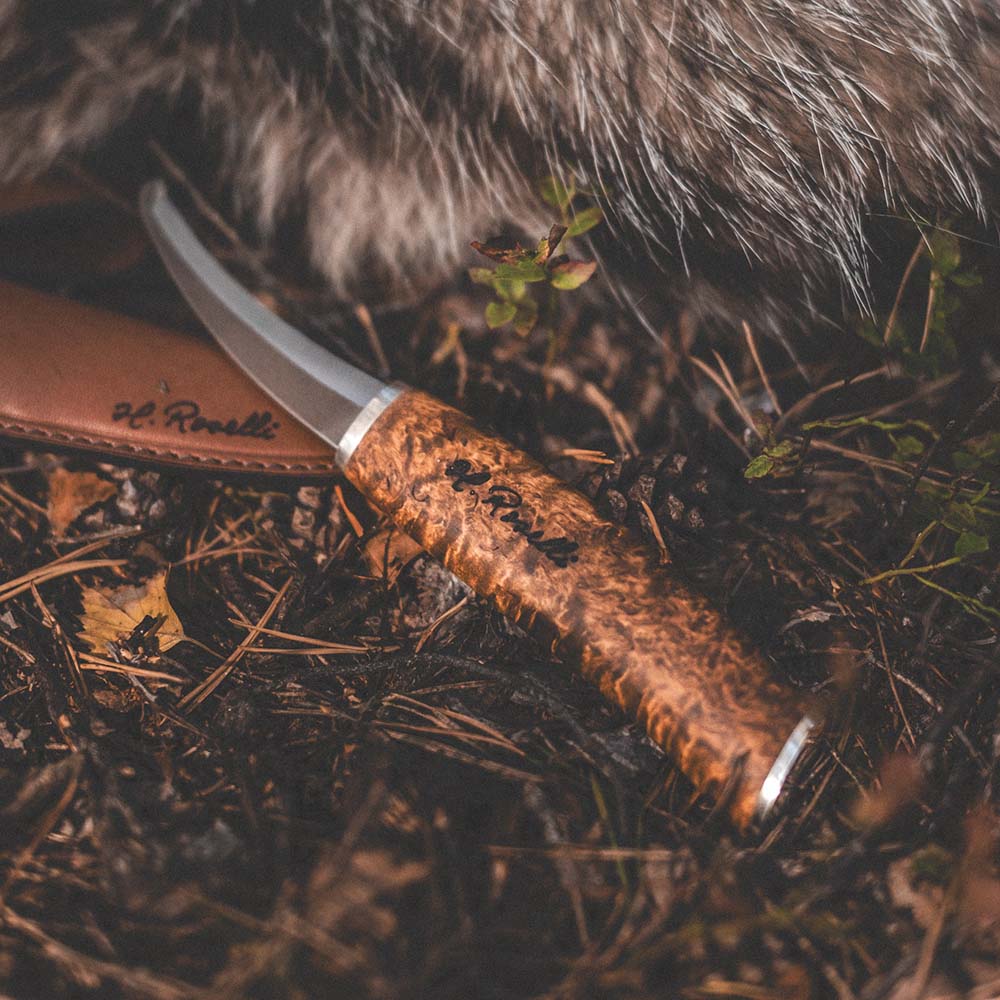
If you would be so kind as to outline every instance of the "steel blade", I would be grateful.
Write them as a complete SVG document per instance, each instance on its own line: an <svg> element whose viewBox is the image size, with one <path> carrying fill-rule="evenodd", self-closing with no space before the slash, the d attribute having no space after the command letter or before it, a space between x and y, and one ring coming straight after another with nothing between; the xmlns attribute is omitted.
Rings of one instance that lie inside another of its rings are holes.
<svg viewBox="0 0 1000 1000"><path fill-rule="evenodd" d="M140 199L142 218L163 262L189 304L223 349L257 384L311 430L339 450L343 463L345 446L352 450L362 414L372 410L374 401L384 401L378 412L397 391L330 353L266 308L233 278L206 249L169 198L163 181L153 181L144 186Z"/></svg>

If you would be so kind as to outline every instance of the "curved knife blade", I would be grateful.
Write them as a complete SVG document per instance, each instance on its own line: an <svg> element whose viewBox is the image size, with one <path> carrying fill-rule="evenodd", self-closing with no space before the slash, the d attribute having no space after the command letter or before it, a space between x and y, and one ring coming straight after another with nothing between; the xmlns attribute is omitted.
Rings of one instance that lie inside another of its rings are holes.
<svg viewBox="0 0 1000 1000"><path fill-rule="evenodd" d="M263 389L317 435L341 450L347 433L372 401L384 396L389 387L313 342L264 306L228 274L203 245L171 201L162 180L145 184L140 197L142 219L164 264L195 313L230 357Z"/></svg>

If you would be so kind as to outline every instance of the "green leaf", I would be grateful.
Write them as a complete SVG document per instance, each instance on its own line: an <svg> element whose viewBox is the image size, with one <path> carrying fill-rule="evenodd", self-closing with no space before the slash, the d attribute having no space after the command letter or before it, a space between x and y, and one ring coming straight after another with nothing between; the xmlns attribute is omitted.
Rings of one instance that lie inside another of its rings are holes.
<svg viewBox="0 0 1000 1000"><path fill-rule="evenodd" d="M960 288L974 287L981 285L983 280L981 275L971 272L966 272L953 273L949 278L950 282Z"/></svg>
<svg viewBox="0 0 1000 1000"><path fill-rule="evenodd" d="M566 261L554 266L550 273L550 283L553 287L565 291L575 290L591 278L596 268L596 262L572 261Z"/></svg>
<svg viewBox="0 0 1000 1000"><path fill-rule="evenodd" d="M934 268L940 276L946 277L955 272L961 261L961 254L960 245L957 237L951 233L939 228L932 233L929 239L931 255Z"/></svg>
<svg viewBox="0 0 1000 1000"><path fill-rule="evenodd" d="M954 551L955 556L962 558L972 555L980 554L989 550L989 541L987 537L970 531L963 531L956 540Z"/></svg>
<svg viewBox="0 0 1000 1000"><path fill-rule="evenodd" d="M496 277L505 280L528 282L536 282L546 280L546 270L530 258L513 263L504 263L497 266Z"/></svg>
<svg viewBox="0 0 1000 1000"><path fill-rule="evenodd" d="M785 439L766 449L766 453L773 458L784 458L792 455L795 447L794 442L789 439Z"/></svg>
<svg viewBox="0 0 1000 1000"><path fill-rule="evenodd" d="M919 439L912 435L902 435L898 437L892 436L891 437L895 446L894 460L904 463L920 457L924 451L924 444Z"/></svg>
<svg viewBox="0 0 1000 1000"><path fill-rule="evenodd" d="M969 505L974 508L978 504L989 494L991 487L991 483L985 483L969 500Z"/></svg>
<svg viewBox="0 0 1000 1000"><path fill-rule="evenodd" d="M883 342L884 332L879 330L871 320L865 319L858 324L856 332L865 341L881 350L884 346Z"/></svg>
<svg viewBox="0 0 1000 1000"><path fill-rule="evenodd" d="M562 211L566 209L576 195L575 183L571 181L568 187L558 178L553 175L546 178L540 184L540 195L546 203Z"/></svg>
<svg viewBox="0 0 1000 1000"><path fill-rule="evenodd" d="M973 530L978 527L979 523L975 508L967 502L954 501L948 504L941 519L943 524L951 530L960 533Z"/></svg>
<svg viewBox="0 0 1000 1000"><path fill-rule="evenodd" d="M765 452L753 459L744 470L744 477L749 480L765 477L771 473L775 466L775 461L773 457Z"/></svg>
<svg viewBox="0 0 1000 1000"><path fill-rule="evenodd" d="M517 312L517 306L512 302L493 301L488 304L485 311L485 317L487 325L491 329L496 329L504 325L512 320Z"/></svg>
<svg viewBox="0 0 1000 1000"><path fill-rule="evenodd" d="M492 286L494 279L494 272L491 268L476 267L469 269L468 273L470 278L474 283L483 285Z"/></svg>
<svg viewBox="0 0 1000 1000"><path fill-rule="evenodd" d="M538 314L538 308L537 304L534 300L529 298L518 306L514 320L514 328L516 333L523 337L528 335L534 328L537 322Z"/></svg>
<svg viewBox="0 0 1000 1000"><path fill-rule="evenodd" d="M497 277L495 277L492 283L498 297L504 301L515 302L519 302L524 296L526 292L526 285L524 281L518 280L507 280Z"/></svg>
<svg viewBox="0 0 1000 1000"><path fill-rule="evenodd" d="M1000 467L1000 433L992 433L967 441L962 448L953 453L953 460L957 469L963 472L976 470L996 466Z"/></svg>
<svg viewBox="0 0 1000 1000"><path fill-rule="evenodd" d="M566 233L567 238L579 237L599 224L603 219L603 214L600 206L592 206L577 213L570 223Z"/></svg>

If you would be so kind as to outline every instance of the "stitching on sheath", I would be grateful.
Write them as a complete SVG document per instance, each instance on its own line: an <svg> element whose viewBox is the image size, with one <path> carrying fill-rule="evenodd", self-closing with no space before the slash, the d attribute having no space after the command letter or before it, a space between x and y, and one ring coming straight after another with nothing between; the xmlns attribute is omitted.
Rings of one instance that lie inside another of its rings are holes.
<svg viewBox="0 0 1000 1000"><path fill-rule="evenodd" d="M216 458L134 445L44 429L39 427L27 427L0 420L0 431L21 437L46 439L63 444L84 446L117 454L126 453L139 457L170 460L186 465L225 468L236 468L251 471L315 472L333 471L336 467L332 460L328 463L305 463L267 462L228 458Z"/></svg>

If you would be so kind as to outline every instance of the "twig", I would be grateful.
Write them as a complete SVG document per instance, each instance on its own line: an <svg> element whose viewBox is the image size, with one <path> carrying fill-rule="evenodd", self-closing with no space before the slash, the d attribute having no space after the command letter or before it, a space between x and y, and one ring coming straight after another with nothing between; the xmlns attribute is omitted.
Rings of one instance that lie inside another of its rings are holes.
<svg viewBox="0 0 1000 1000"><path fill-rule="evenodd" d="M34 586L60 577L96 569L121 567L128 562L123 559L102 559L100 560L83 560L56 565L57 561L23 575L0 586L0 604L30 590Z"/></svg>
<svg viewBox="0 0 1000 1000"><path fill-rule="evenodd" d="M360 521L352 511L347 503L341 486L338 483L334 488L334 492L339 505L347 518L350 525L355 534L360 538L364 536L364 529Z"/></svg>
<svg viewBox="0 0 1000 1000"><path fill-rule="evenodd" d="M953 556L936 563L914 567L901 567L884 571L872 576L867 577L860 582L864 585L869 585L884 580L906 575L913 575L930 572L957 564L962 560L962 556Z"/></svg>
<svg viewBox="0 0 1000 1000"><path fill-rule="evenodd" d="M104 980L114 982L137 997L148 997L152 1000L210 1000L215 994L175 979L158 976L143 968L129 968L89 956L66 945L47 934L38 923L24 917L6 905L0 903L0 924L26 937L38 946L44 956L58 966L67 977L78 984L92 991Z"/></svg>
<svg viewBox="0 0 1000 1000"><path fill-rule="evenodd" d="M469 596L467 593L465 596L431 623L421 634L415 648L415 652L420 652L441 625L446 621L461 611L469 603Z"/></svg>
<svg viewBox="0 0 1000 1000"><path fill-rule="evenodd" d="M78 787L83 757L79 754L75 754L70 758L73 768L62 794L54 806L43 818L38 828L28 844L14 859L13 865L0 888L0 906L3 906L8 889L17 879L26 864L55 827L60 818L72 802Z"/></svg>
<svg viewBox="0 0 1000 1000"><path fill-rule="evenodd" d="M274 614L294 579L290 576L275 596L259 621L224 662L211 673L209 677L178 701L178 707L186 709L196 707L212 694L247 652L259 636L259 627L266 624Z"/></svg>
<svg viewBox="0 0 1000 1000"><path fill-rule="evenodd" d="M906 492L900 503L899 518L903 518L916 493L920 481L927 473L934 455L946 442L949 446L954 440L959 440L969 434L982 418L994 407L1000 403L1000 383L997 383L985 400L959 430L957 418L950 419L939 437L933 440L923 454Z"/></svg>
<svg viewBox="0 0 1000 1000"><path fill-rule="evenodd" d="M643 510L660 551L659 561L661 565L668 565L671 561L671 557L662 535L659 525L649 505L645 500L641 500L640 504Z"/></svg>
<svg viewBox="0 0 1000 1000"><path fill-rule="evenodd" d="M744 320L742 324L742 328L753 360L760 376L764 387L778 416L782 416L783 412L777 397L772 387L766 371L761 361L753 334L748 323Z"/></svg>
<svg viewBox="0 0 1000 1000"><path fill-rule="evenodd" d="M724 378L698 357L691 355L690 359L700 371L709 377L712 382L716 385L745 424L757 437L761 439L761 434L735 392L727 383Z"/></svg>
<svg viewBox="0 0 1000 1000"><path fill-rule="evenodd" d="M390 374L391 368L369 310L363 303L358 303L353 311L366 334L376 362L376 374L381 378L386 379Z"/></svg>
<svg viewBox="0 0 1000 1000"><path fill-rule="evenodd" d="M778 421L775 428L776 433L780 432L786 425L809 409L818 399L829 393L859 384L873 378L888 375L888 369L884 366L829 383L808 393L795 403Z"/></svg>
<svg viewBox="0 0 1000 1000"><path fill-rule="evenodd" d="M883 343L888 346L890 337L896 322L904 293L915 266L927 244L926 238L922 232L907 264L899 285L892 309L888 318L883 337Z"/></svg>
<svg viewBox="0 0 1000 1000"><path fill-rule="evenodd" d="M923 354L928 342L933 320L937 286L937 271L932 268L930 279L924 325L921 340L919 346L918 353Z"/></svg>
<svg viewBox="0 0 1000 1000"><path fill-rule="evenodd" d="M236 619L228 619L229 623L243 629L256 632L262 635L281 639L321 649L331 654L349 653L360 654L371 652L368 647L341 643L325 642L313 638L264 627ZM385 646L379 648L384 650Z"/></svg>
<svg viewBox="0 0 1000 1000"><path fill-rule="evenodd" d="M877 636L884 666L889 679L890 687L905 728L912 749L916 748L916 740L899 696L895 681L895 675L890 664L880 622L877 612L873 606L873 610Z"/></svg>

